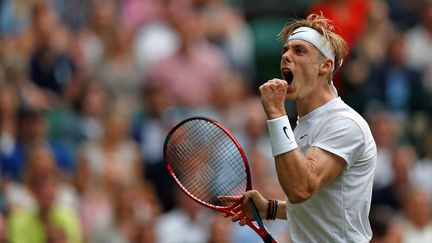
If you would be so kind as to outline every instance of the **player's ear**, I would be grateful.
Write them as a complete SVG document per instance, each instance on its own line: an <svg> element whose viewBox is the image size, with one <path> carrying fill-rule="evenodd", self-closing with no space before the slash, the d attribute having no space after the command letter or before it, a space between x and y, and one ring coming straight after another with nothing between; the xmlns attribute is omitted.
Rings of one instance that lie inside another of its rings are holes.
<svg viewBox="0 0 432 243"><path fill-rule="evenodd" d="M334 63L332 60L328 59L324 59L321 64L319 72L322 74L326 73L331 72L333 67Z"/></svg>

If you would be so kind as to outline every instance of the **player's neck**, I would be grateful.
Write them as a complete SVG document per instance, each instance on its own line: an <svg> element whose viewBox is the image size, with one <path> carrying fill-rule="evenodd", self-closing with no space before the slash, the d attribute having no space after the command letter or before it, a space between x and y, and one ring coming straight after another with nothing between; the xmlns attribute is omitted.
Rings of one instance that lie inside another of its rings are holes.
<svg viewBox="0 0 432 243"><path fill-rule="evenodd" d="M296 104L297 108L297 112L299 117L302 117L325 104L336 97L336 95L329 90L330 91L320 92L316 92L302 99L297 100Z"/></svg>

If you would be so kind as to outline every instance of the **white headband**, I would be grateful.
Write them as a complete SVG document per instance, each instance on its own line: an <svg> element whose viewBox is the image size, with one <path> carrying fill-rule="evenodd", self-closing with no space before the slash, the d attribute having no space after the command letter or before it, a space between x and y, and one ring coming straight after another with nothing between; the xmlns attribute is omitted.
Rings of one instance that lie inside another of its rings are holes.
<svg viewBox="0 0 432 243"><path fill-rule="evenodd" d="M300 27L296 29L295 29L288 38L287 41L297 39L306 41L315 46L326 58L331 59L334 64L335 56L334 52L329 43L319 32L309 27ZM333 64L333 69L335 68Z"/></svg>
<svg viewBox="0 0 432 243"><path fill-rule="evenodd" d="M308 42L314 46L327 58L332 60L333 62L333 70L335 70L335 56L334 52L329 43L319 32L309 27L300 27L296 29L295 29L288 38L287 41L293 40L296 39L303 40ZM332 90L335 95L338 96L338 93L333 83L333 81L331 81L330 85L332 86Z"/></svg>

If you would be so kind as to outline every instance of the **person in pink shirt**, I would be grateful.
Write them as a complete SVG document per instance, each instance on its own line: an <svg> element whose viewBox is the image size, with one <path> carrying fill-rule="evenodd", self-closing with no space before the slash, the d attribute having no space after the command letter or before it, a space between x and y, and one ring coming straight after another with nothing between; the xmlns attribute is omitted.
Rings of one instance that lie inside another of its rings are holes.
<svg viewBox="0 0 432 243"><path fill-rule="evenodd" d="M201 32L201 28L197 19L197 13L192 10L176 10L176 12L172 11L169 15L170 21L173 27L177 32L181 40L180 47L176 53L161 60L154 65L149 71L148 77L149 81L160 85L168 90L178 104L189 107L194 107L206 105L210 102L211 95L213 88L220 78L223 73L227 70L228 65L221 50L206 40Z"/></svg>

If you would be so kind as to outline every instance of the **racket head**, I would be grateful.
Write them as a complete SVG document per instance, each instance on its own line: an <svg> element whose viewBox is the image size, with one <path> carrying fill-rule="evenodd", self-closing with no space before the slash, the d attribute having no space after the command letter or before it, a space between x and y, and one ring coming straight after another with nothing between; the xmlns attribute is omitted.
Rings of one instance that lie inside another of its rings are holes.
<svg viewBox="0 0 432 243"><path fill-rule="evenodd" d="M251 184L250 172L247 158L244 151L239 143L231 133L219 123L211 119L204 117L192 117L182 121L170 130L164 142L163 155L167 168L170 174L179 188L191 198L201 204L209 208L231 214L231 210L240 204L242 200L241 197L244 192L252 189ZM239 200L235 202L228 202L219 200L217 196L239 196Z"/></svg>

